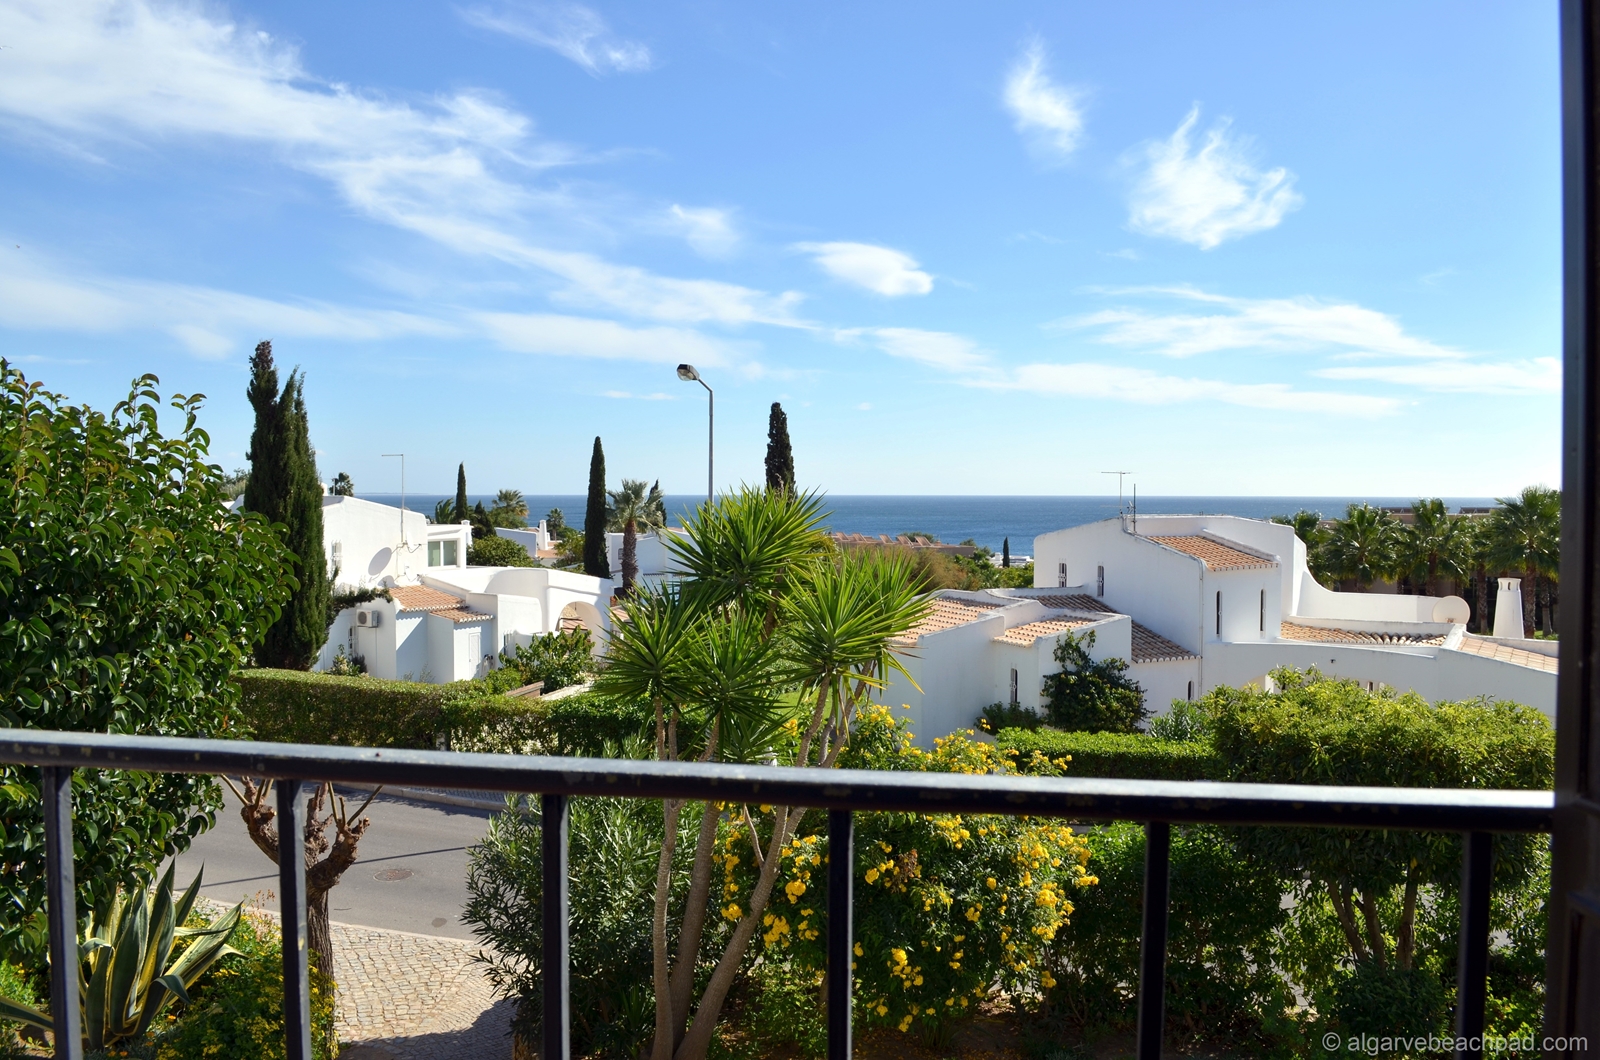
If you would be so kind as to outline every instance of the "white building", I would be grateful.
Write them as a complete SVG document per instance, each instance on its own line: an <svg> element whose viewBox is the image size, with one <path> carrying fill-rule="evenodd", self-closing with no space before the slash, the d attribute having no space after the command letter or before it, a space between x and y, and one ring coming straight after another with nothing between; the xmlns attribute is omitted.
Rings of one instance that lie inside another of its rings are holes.
<svg viewBox="0 0 1600 1060"><path fill-rule="evenodd" d="M472 538L470 523L430 524L422 513L347 496L323 495L323 541L327 560L336 587L359 588L400 584L436 569L465 569Z"/></svg>
<svg viewBox="0 0 1600 1060"><path fill-rule="evenodd" d="M636 562L639 570L638 583L643 587L654 589L664 578L681 574L682 570L667 547L667 535L686 537L687 531L678 526L636 535ZM606 537L607 556L613 580L620 584L622 567L621 554L624 534L620 532L607 532Z"/></svg>
<svg viewBox="0 0 1600 1060"><path fill-rule="evenodd" d="M972 725L984 706L1000 701L1038 708L1043 677L1058 669L1052 654L1061 632L1095 632L1094 658L1125 658L1153 713L1164 713L1174 699L1196 699L1215 686L1265 685L1269 671L1280 666L1316 667L1325 674L1418 693L1433 701L1483 696L1526 703L1554 716L1557 663L1555 642L1467 634L1468 604L1456 596L1444 598L1333 592L1318 584L1307 569L1305 546L1286 525L1227 516L1148 516L1104 521L1037 536L1034 589L942 593L933 613L909 638L915 656L905 661L922 692L897 676L884 692L884 703L908 704L919 741Z"/></svg>
<svg viewBox="0 0 1600 1060"><path fill-rule="evenodd" d="M555 630L582 626L589 629L599 651L608 635L612 581L546 568L468 567L465 559L472 539L470 523L434 525L417 513L353 498L324 496L324 543L338 588L386 588L391 599L377 599L339 613L315 669L327 669L341 647L347 656L360 656L374 677L441 683L478 677L496 664L499 655Z"/></svg>

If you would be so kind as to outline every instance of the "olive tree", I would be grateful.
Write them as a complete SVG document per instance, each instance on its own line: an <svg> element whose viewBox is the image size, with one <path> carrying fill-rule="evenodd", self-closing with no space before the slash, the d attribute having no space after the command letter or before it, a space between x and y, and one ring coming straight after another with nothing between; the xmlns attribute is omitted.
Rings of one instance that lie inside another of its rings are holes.
<svg viewBox="0 0 1600 1060"><path fill-rule="evenodd" d="M202 397L175 395L164 413L154 375L136 379L129 397L108 414L52 394L0 359L0 587L0 720L9 727L210 738L227 732L239 694L228 678L260 641L292 589L284 547L260 515L228 512L224 473L209 461L209 437L197 423ZM211 824L221 801L214 781L200 776L79 769L73 783L77 878L84 907L108 900L119 886L130 887ZM37 770L12 766L0 769L0 857L10 869L0 876L0 953L36 952L44 930L36 914L44 905L43 822ZM177 416L182 429L164 434L162 416Z"/></svg>

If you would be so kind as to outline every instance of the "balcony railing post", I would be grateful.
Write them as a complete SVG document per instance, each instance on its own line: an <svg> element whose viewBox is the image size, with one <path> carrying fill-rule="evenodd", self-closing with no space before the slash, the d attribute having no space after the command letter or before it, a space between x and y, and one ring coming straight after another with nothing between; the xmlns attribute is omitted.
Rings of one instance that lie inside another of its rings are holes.
<svg viewBox="0 0 1600 1060"><path fill-rule="evenodd" d="M828 1036L828 1060L849 1060L852 1052L853 934L853 877L854 871L853 816L850 810L829 810L829 848L826 965L828 979L826 1005Z"/></svg>
<svg viewBox="0 0 1600 1060"><path fill-rule="evenodd" d="M1458 1050L1457 1060L1481 1060L1483 1053L1481 1038L1485 1024L1486 985L1489 947L1493 836L1484 832L1472 832L1465 835L1463 856L1456 1017L1457 1038L1467 1039L1469 1047L1476 1039L1478 1047Z"/></svg>
<svg viewBox="0 0 1600 1060"><path fill-rule="evenodd" d="M1168 923L1169 885L1170 823L1162 821L1151 821L1146 823L1146 846L1136 1055L1139 1060L1161 1060L1164 1024L1164 989Z"/></svg>
<svg viewBox="0 0 1600 1060"><path fill-rule="evenodd" d="M41 784L45 822L48 940L51 969L50 1014L54 1028L54 1055L57 1060L81 1060L83 1055L79 990L79 962L72 818L71 767L42 767Z"/></svg>
<svg viewBox="0 0 1600 1060"><path fill-rule="evenodd" d="M287 1060L311 1060L310 1017L310 988L308 964L308 946L306 868L303 845L306 820L306 807L303 781L290 779L277 781L277 811L279 890L283 971L283 1005ZM332 975L332 969L321 969L325 975Z"/></svg>
<svg viewBox="0 0 1600 1060"><path fill-rule="evenodd" d="M568 797L558 794L546 794L541 796L543 1014L541 1060L570 1060L570 969L569 944Z"/></svg>

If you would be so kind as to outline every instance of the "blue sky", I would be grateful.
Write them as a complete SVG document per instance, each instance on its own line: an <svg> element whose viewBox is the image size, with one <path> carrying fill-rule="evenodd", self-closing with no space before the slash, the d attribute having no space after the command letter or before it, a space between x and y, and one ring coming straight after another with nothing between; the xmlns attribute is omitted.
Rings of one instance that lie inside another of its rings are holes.
<svg viewBox="0 0 1600 1060"><path fill-rule="evenodd" d="M674 377L677 362L695 362L717 392L718 484L760 480L769 403L788 410L800 481L837 493L1102 494L1108 468L1133 469L1143 494L1495 495L1559 478L1559 146L1555 4L933 4L540 3L529 0L227 4L7 0L0 16L0 354L72 399L109 407L146 370L171 391L204 392L217 462L241 466L247 442L246 359L256 340L271 337L281 366L302 365L322 473L350 472L362 492L398 488L392 452L407 452L410 490L447 492L462 460L476 491L580 492L593 436L603 435L611 476L659 479L669 492L694 493L705 481L705 392Z"/></svg>

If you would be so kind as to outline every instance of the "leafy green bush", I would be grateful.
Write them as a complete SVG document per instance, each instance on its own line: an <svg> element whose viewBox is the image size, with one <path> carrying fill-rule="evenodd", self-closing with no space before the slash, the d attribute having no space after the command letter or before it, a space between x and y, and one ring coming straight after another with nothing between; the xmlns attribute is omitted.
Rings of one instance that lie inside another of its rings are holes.
<svg viewBox="0 0 1600 1060"><path fill-rule="evenodd" d="M1135 733L1148 715L1142 687L1127 675L1128 662L1114 657L1096 661L1089 655L1097 637L1091 630L1080 636L1065 632L1059 639L1053 656L1061 671L1046 676L1043 685L1045 719L1053 726L1067 730Z"/></svg>
<svg viewBox="0 0 1600 1060"><path fill-rule="evenodd" d="M1171 889L1166 998L1167 1039L1171 1045L1227 1044L1232 1051L1255 1056L1283 1055L1301 1038L1297 1026L1283 1014L1295 1002L1287 984L1276 969L1281 961L1281 930L1287 917L1280 903L1288 883L1239 855L1222 829L1197 826L1173 829L1170 856ZM1088 866L1100 883L1078 896L1070 930L1061 933L1049 952L1050 969L1058 985L1045 995L1046 1026L1061 1023L1082 1027L1131 1025L1136 1013L1145 845L1142 825L1121 822L1090 831L1085 837L1093 853Z"/></svg>
<svg viewBox="0 0 1600 1060"><path fill-rule="evenodd" d="M519 567L533 567L537 565L521 544L493 533L489 533L475 539L467 554L467 561L469 566Z"/></svg>
<svg viewBox="0 0 1600 1060"><path fill-rule="evenodd" d="M1207 694L1201 705L1211 719L1222 779L1259 782L1423 787L1541 789L1552 784L1554 737L1542 713L1518 704L1481 701L1429 703L1414 693L1370 692L1355 683L1284 669L1271 674L1278 691L1219 688ZM1286 951L1286 970L1330 1018L1361 1021L1409 1004L1418 1020L1434 1012L1436 993L1412 976L1385 975L1385 970L1431 974L1447 998L1454 988L1455 930L1462 848L1459 835L1376 830L1257 828L1236 830L1236 844L1264 871L1296 881L1295 944ZM1528 976L1529 950L1543 934L1543 910L1537 896L1548 887L1544 837L1505 835L1495 837L1493 943L1498 1018L1509 1031L1541 1006L1536 976Z"/></svg>
<svg viewBox="0 0 1600 1060"><path fill-rule="evenodd" d="M653 712L650 703L630 700L590 692L576 695L546 705L540 736L543 753L562 755L601 757L616 755L618 748L648 732L653 723Z"/></svg>
<svg viewBox="0 0 1600 1060"><path fill-rule="evenodd" d="M1014 728L1028 730L1037 730L1043 723L1043 719L1036 711L1018 704L1007 704L996 702L984 708L976 723L985 733L994 734L1008 728Z"/></svg>
<svg viewBox="0 0 1600 1060"><path fill-rule="evenodd" d="M32 980L20 966L0 960L0 995L33 1008L48 1007L48 1000L41 1000ZM20 1032L21 1022L0 1021L0 1060L14 1060L23 1056L23 1043Z"/></svg>
<svg viewBox="0 0 1600 1060"><path fill-rule="evenodd" d="M1021 999L1055 985L1044 954L1066 928L1080 892L1097 882L1084 869L1090 850L1071 828L1053 820L946 814L865 813L857 816L855 910L857 1019L865 1026L891 1026L903 1032L916 1028L927 1041L946 1044L953 1028L995 985ZM816 831L823 816L811 815L782 853L781 887L763 920L764 960L787 967L792 980L819 988L824 969L825 835ZM1010 771L1004 755L962 733L938 740L931 754L911 746L908 729L883 707L865 707L840 764L847 768L980 774ZM737 920L755 875L748 834L739 819L726 828L721 842L724 920ZM822 1011L820 994L814 994L814 1012ZM794 1007L780 996L773 1003Z"/></svg>
<svg viewBox="0 0 1600 1060"><path fill-rule="evenodd" d="M1197 704L1183 700L1174 700L1167 713L1151 719L1147 729L1148 734L1159 739L1181 741L1209 741L1211 734L1211 721L1204 709Z"/></svg>
<svg viewBox="0 0 1600 1060"><path fill-rule="evenodd" d="M1218 768L1214 752L1207 743L1169 740L1137 733L1067 732L1051 728L1032 730L1012 728L999 731L996 744L1006 752L1014 752L1015 767L1022 773L1051 776L1104 777L1138 779L1193 780L1210 778Z"/></svg>
<svg viewBox="0 0 1600 1060"><path fill-rule="evenodd" d="M480 680L487 692L505 692L537 681L544 682L543 694L579 683L594 671L593 641L587 628L578 628L534 637L529 644L517 646L514 652L500 657L501 667Z"/></svg>
<svg viewBox="0 0 1600 1060"><path fill-rule="evenodd" d="M224 1057L276 1060L285 1056L281 945L277 926L265 918L248 915L241 919L228 942L239 954L224 959L191 993L191 1003L157 1035L157 1060L217 1060ZM313 1055L317 1060L330 1060L336 1053L333 982L316 968L314 954L311 967L311 1012Z"/></svg>
<svg viewBox="0 0 1600 1060"><path fill-rule="evenodd" d="M129 397L107 415L48 392L0 360L0 577L0 724L21 728L177 736L222 736L238 694L228 679L277 618L292 584L284 576L287 554L260 515L228 513L222 470L209 463L208 438L197 422L201 397L175 397L165 411L152 375L137 380ZM216 782L204 776L79 770L72 780L80 912L107 901L117 888L148 876L213 822L220 800ZM44 890L43 823L37 769L7 765L0 774L0 917L0 957L42 967ZM165 436L159 422L174 411L182 430Z"/></svg>
<svg viewBox="0 0 1600 1060"><path fill-rule="evenodd" d="M662 805L644 800L578 797L570 803L569 833L572 1054L635 1057L650 1040L654 1029L651 917L663 825ZM463 918L491 949L480 956L497 991L519 1002L513 1030L524 1043L539 1043L542 996L541 833L538 812L510 800L507 811L494 817L483 840L469 850L468 897ZM680 900L687 885L687 867L699 827L698 814L682 814L673 879L674 900Z"/></svg>

